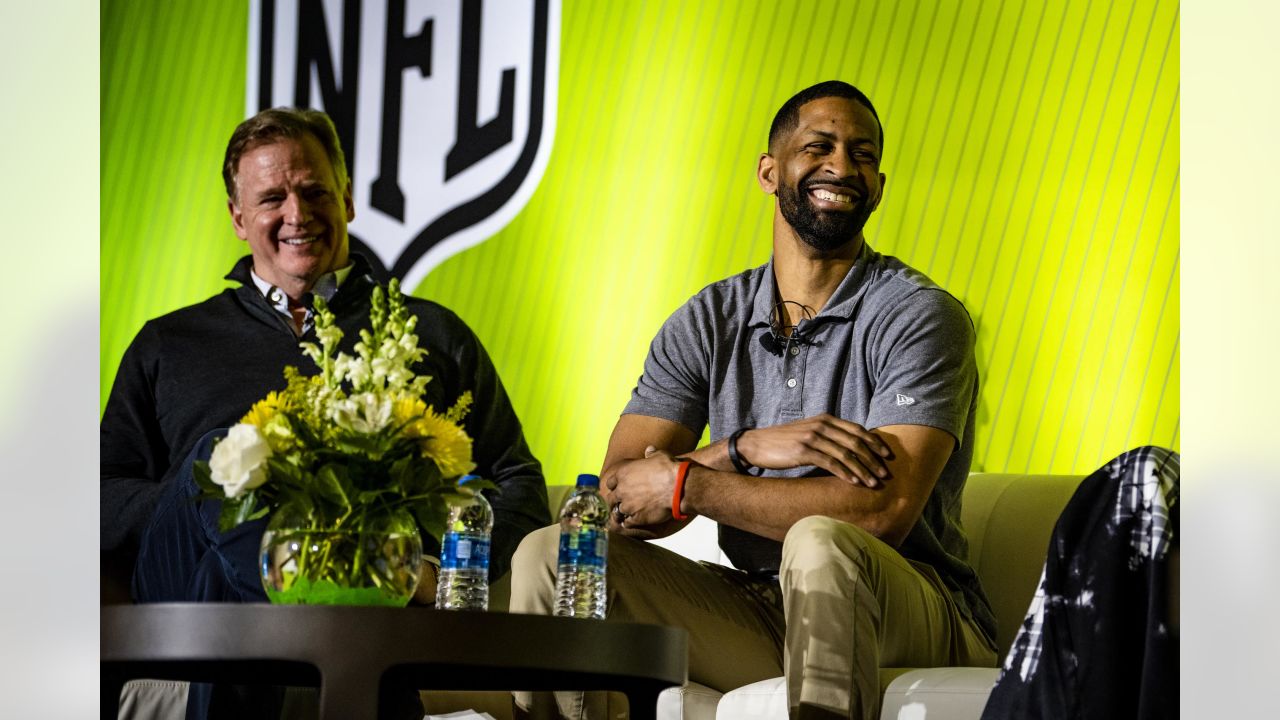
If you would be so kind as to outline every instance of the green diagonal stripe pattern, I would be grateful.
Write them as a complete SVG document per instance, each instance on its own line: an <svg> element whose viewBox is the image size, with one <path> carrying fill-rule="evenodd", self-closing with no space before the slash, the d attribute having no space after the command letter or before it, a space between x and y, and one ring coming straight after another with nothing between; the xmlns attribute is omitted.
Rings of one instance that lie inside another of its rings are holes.
<svg viewBox="0 0 1280 720"><path fill-rule="evenodd" d="M552 484L598 468L611 430L639 374L649 341L667 315L705 284L768 260L772 203L755 185L754 170L772 115L793 91L835 77L859 85L876 103L885 125L886 200L866 228L872 246L919 268L966 303L978 328L978 358L982 379L974 470L1082 473L1138 443L1179 446L1179 15L1177 2L978 0L617 2L566 2L561 7L559 93L553 152L541 184L519 216L488 240L443 262L414 291L454 309L474 328L492 354ZM124 349L145 319L206 297L224 286L221 275L244 250L228 224L218 172L225 139L244 112L248 9L239 2L185 3L110 0L102 5L102 401Z"/></svg>

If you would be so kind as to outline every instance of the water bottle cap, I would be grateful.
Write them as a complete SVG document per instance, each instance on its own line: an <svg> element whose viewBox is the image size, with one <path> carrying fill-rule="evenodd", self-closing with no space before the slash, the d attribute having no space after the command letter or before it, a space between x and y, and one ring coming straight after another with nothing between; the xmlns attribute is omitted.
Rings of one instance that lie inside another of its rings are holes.
<svg viewBox="0 0 1280 720"><path fill-rule="evenodd" d="M596 474L578 474L576 485L578 487L598 487L600 480Z"/></svg>
<svg viewBox="0 0 1280 720"><path fill-rule="evenodd" d="M478 475L472 474L467 474L460 478L458 482L459 486L463 485L473 480L478 480L482 478Z"/></svg>

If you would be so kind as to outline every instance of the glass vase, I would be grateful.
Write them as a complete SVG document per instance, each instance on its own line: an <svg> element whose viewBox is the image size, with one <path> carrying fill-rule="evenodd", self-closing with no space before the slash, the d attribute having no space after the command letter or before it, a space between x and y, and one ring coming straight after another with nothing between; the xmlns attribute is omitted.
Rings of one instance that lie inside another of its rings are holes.
<svg viewBox="0 0 1280 720"><path fill-rule="evenodd" d="M421 573L422 547L420 534L412 516L406 511L385 512L366 514L336 526L320 522L308 514L283 508L273 515L262 538L260 560L262 579L269 601L278 604L364 605L405 606L413 596Z"/></svg>

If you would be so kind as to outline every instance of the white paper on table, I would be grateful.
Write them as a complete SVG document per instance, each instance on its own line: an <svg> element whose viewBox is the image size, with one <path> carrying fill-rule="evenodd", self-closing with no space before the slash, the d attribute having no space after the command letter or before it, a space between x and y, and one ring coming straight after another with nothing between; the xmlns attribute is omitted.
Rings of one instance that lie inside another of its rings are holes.
<svg viewBox="0 0 1280 720"><path fill-rule="evenodd" d="M485 712L477 712L473 710L465 710L441 715L425 715L423 720L496 720L491 715Z"/></svg>

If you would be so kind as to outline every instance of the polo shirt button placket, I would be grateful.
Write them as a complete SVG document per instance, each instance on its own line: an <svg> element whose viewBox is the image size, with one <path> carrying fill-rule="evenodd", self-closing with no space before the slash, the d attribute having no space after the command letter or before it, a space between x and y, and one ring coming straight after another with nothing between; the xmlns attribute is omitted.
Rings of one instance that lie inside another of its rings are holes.
<svg viewBox="0 0 1280 720"><path fill-rule="evenodd" d="M797 372L797 369L803 367L802 365L798 366L794 363L803 363L799 359L801 348L799 343L790 344L784 356L784 363L786 367L788 378L786 382L786 388L793 389L798 386L799 382L798 378L802 371Z"/></svg>

